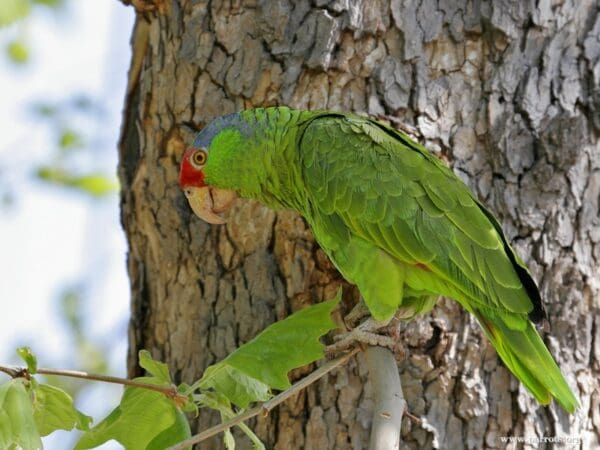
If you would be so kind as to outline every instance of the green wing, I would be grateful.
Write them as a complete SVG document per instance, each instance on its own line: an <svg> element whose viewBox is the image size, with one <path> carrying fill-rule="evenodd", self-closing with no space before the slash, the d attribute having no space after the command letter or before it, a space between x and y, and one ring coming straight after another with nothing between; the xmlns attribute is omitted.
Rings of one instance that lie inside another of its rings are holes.
<svg viewBox="0 0 600 450"><path fill-rule="evenodd" d="M406 266L408 270L406 284L415 290L447 295L468 306L472 304L502 313L530 313L534 306L507 252L504 238L461 180L425 150L402 135L377 123L355 116L317 118L309 124L302 135L300 149L307 189L315 217L331 216L325 222L337 222L337 228L347 228L353 237L358 237L387 252ZM509 315L506 319L510 327L524 328L526 323ZM322 228L332 229L325 224Z"/></svg>
<svg viewBox="0 0 600 450"><path fill-rule="evenodd" d="M477 318L507 366L530 390L541 403L548 403L551 392L567 410L572 411L577 403L560 372L528 318L539 321L545 317L538 290L524 265L507 242L497 221L473 196L464 183L438 160L403 134L380 123L352 115L331 113L317 116L305 126L298 143L308 202L305 214L319 242L345 277L357 284L374 317L381 320L390 317L404 298L440 294L454 298ZM391 281L383 286L382 278L405 285L395 289L389 288Z"/></svg>

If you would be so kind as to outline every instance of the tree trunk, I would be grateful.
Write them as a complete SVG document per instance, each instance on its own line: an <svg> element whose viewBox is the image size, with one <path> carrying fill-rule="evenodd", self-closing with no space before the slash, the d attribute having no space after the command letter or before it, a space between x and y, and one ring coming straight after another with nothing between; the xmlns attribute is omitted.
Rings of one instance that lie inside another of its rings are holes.
<svg viewBox="0 0 600 450"><path fill-rule="evenodd" d="M569 418L559 407L541 408L508 373L472 318L450 300L442 300L432 313L401 326L401 336L409 355L398 364L409 412L423 421L403 420L402 448L506 448L503 436L578 438L583 449L600 447L600 216L600 15L595 1L442 1L426 0L200 1L135 0L139 12L132 40L133 52L120 146L120 176L122 184L122 220L129 242L128 267L132 286L129 375L139 375L135 355L143 347L168 364L176 380L192 383L208 365L219 360L273 322L310 303L332 297L342 280L314 241L304 221L293 212L275 213L252 201L238 201L227 226L209 226L194 217L177 185L178 161L194 133L215 116L250 107L282 104L305 109L338 109L373 114L402 124L449 165L500 218L509 239L532 270L548 309L551 329L546 341L582 404L576 415ZM269 449L358 449L367 447L372 399L364 358L360 357L252 425ZM195 422L196 430L218 423L218 416L203 412ZM222 448L220 435L201 448ZM357 297L349 287L347 298Z"/></svg>

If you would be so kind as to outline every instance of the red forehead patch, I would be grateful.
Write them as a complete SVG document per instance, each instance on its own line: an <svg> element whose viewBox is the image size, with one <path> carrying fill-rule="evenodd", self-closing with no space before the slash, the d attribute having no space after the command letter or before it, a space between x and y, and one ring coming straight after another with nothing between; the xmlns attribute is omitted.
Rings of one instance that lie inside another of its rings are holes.
<svg viewBox="0 0 600 450"><path fill-rule="evenodd" d="M192 166L190 159L190 155L192 155L195 149L189 148L185 153L183 158L181 162L179 178L179 183L182 188L187 187L205 187L204 178L204 173L200 170Z"/></svg>

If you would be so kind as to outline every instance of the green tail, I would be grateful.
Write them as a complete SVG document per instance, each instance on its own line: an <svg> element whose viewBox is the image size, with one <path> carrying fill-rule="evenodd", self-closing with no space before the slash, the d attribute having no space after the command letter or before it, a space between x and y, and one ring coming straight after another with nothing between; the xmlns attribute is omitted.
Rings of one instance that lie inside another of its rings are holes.
<svg viewBox="0 0 600 450"><path fill-rule="evenodd" d="M531 322L527 321L525 330L514 330L507 327L502 320L488 320L481 311L476 311L476 315L485 333L508 368L527 388L541 404L546 405L550 403L552 396L568 413L573 413L578 406L578 402L560 371L553 358Z"/></svg>

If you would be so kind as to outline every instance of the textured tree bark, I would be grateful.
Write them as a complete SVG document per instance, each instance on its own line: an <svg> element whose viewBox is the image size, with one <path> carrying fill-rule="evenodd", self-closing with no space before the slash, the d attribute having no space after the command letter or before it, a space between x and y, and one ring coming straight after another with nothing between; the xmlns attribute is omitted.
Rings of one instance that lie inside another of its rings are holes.
<svg viewBox="0 0 600 450"><path fill-rule="evenodd" d="M176 380L189 382L270 323L314 301L331 298L342 281L314 241L304 221L291 211L275 213L251 201L238 201L227 226L211 227L193 217L177 184L178 162L193 133L215 116L249 107L283 104L298 108L350 110L377 115L402 124L452 167L500 219L508 235L538 280L553 328L546 340L579 398L582 406L572 418L556 407L541 408L508 373L472 319L451 300L442 300L432 313L399 327L410 356L398 364L409 413L422 418L422 422L402 421L402 448L506 448L501 436L567 436L580 439L582 448L600 448L600 13L594 0L538 1L408 0L134 1L139 13L132 41L134 51L120 145L119 173L122 184L122 219L129 243L128 266L132 286L129 373L137 376L136 352L144 347L169 364ZM270 449L354 449L367 448L373 397L364 358L360 358L252 425ZM203 413L194 425L202 430L218 421L217 416ZM221 448L220 437L202 448ZM356 292L347 287L347 298L356 298Z"/></svg>

